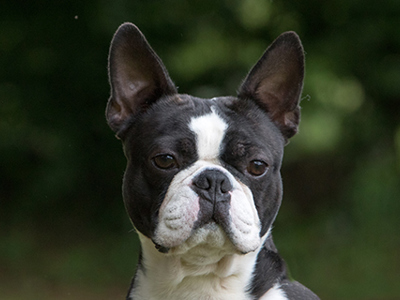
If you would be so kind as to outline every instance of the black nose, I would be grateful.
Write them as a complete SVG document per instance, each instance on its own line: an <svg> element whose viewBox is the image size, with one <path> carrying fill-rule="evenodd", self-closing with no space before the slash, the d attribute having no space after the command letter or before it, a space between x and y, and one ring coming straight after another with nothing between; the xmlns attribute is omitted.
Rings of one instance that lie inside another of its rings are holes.
<svg viewBox="0 0 400 300"><path fill-rule="evenodd" d="M193 184L192 189L202 198L211 202L228 201L230 198L230 192L233 187L228 177L222 172L218 170L205 170L193 179Z"/></svg>

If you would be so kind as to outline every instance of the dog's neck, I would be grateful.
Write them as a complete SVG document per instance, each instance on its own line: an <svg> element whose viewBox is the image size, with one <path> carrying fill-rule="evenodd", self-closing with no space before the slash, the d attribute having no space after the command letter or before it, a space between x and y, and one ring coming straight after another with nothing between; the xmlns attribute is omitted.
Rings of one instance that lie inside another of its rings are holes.
<svg viewBox="0 0 400 300"><path fill-rule="evenodd" d="M211 299L218 300L247 300L251 298L247 290L252 278L253 269L257 258L258 251L253 252L243 255L231 253L227 254L222 251L209 254L200 262L192 258L190 253L180 254L164 254L157 251L154 246L151 240L139 233L142 250L142 258L141 265L137 271L134 286L130 295L133 300L149 299L175 300L182 299L205 300ZM192 250L197 252L202 250L198 248Z"/></svg>

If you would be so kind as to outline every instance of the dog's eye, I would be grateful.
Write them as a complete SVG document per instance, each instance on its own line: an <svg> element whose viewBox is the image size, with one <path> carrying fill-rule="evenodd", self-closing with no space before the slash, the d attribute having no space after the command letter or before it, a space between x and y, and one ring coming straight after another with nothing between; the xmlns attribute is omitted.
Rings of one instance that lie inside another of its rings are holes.
<svg viewBox="0 0 400 300"><path fill-rule="evenodd" d="M248 164L247 169L248 173L254 176L259 176L263 175L267 172L268 168L268 166L265 162L258 160L253 160Z"/></svg>
<svg viewBox="0 0 400 300"><path fill-rule="evenodd" d="M174 157L168 154L163 154L157 156L153 159L154 163L158 168L163 169L171 169L177 166L177 165L176 161Z"/></svg>

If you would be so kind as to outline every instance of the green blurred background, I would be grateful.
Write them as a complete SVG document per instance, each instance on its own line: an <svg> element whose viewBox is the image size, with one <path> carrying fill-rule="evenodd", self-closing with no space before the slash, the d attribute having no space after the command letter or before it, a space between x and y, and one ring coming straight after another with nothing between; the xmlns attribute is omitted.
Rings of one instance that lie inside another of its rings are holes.
<svg viewBox="0 0 400 300"><path fill-rule="evenodd" d="M120 144L106 124L104 111L109 92L106 66L109 43L115 30L122 22L129 21L138 25L165 63L181 92L203 97L234 94L241 81L271 41L284 31L293 29L301 36L306 52L306 77L302 103L302 121L299 132L287 147L282 173L285 187L284 201L274 229L275 242L289 266L292 276L312 289L324 299L400 300L400 0L269 1L265 0L174 0L170 1L132 0L4 1L0 3L0 299L124 299L136 263L138 246L136 237L125 213L121 196L121 181L125 163Z"/></svg>

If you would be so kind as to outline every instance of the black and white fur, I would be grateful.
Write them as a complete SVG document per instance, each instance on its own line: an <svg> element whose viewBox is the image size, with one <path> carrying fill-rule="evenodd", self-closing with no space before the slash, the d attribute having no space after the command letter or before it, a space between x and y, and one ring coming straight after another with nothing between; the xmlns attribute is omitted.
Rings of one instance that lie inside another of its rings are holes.
<svg viewBox="0 0 400 300"><path fill-rule="evenodd" d="M284 147L290 137L296 133L300 116L299 100L302 90L304 70L304 57L302 45L297 35L292 32L284 33L271 45L246 77L236 97L218 97L211 99L202 99L178 93L162 62L135 25L126 22L117 31L111 44L109 60L109 73L111 93L106 113L108 123L122 141L125 155L128 161L123 183L123 195L127 211L140 239L141 251L138 267L127 298L137 300L178 300L182 299L201 300L254 300L319 299L316 295L300 284L288 279L284 262L279 256L272 240L271 227L279 209L282 197L282 186L280 170Z"/></svg>

